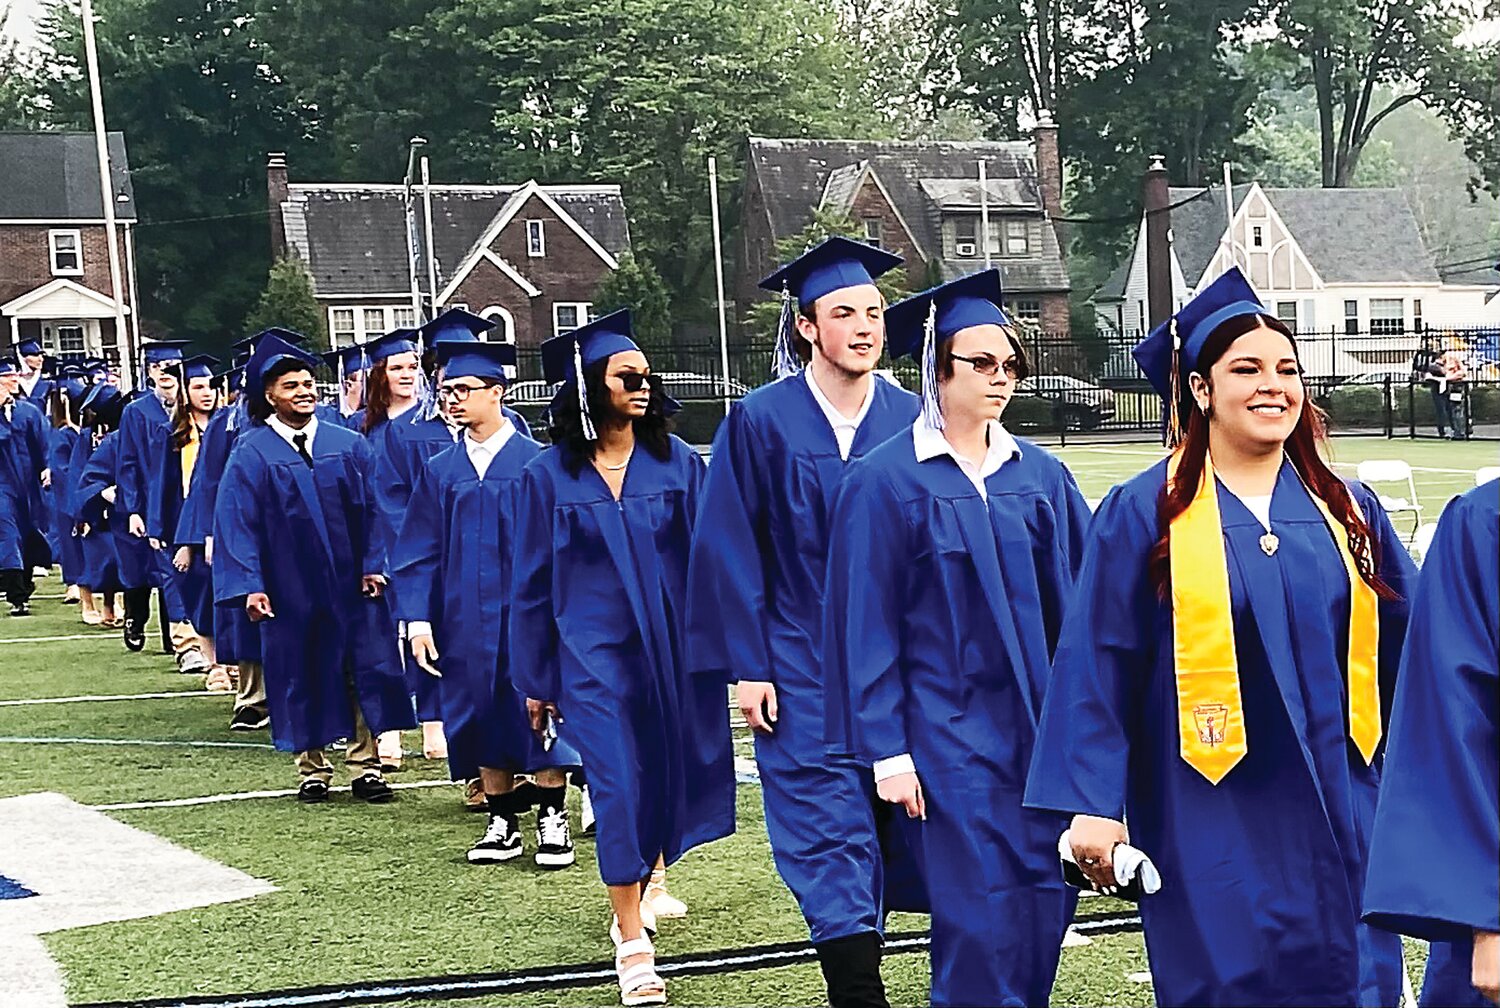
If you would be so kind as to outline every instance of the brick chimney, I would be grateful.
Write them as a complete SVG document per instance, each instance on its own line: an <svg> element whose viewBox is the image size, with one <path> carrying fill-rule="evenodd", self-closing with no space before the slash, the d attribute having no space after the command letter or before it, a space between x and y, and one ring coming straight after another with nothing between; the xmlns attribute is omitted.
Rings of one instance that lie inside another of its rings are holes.
<svg viewBox="0 0 1500 1008"><path fill-rule="evenodd" d="M1062 216L1062 192L1063 176L1058 143L1057 126L1049 110L1044 108L1039 113L1033 132L1036 164L1043 205L1046 213L1052 220L1062 255L1067 256L1067 230L1065 225L1056 221Z"/></svg>
<svg viewBox="0 0 1500 1008"><path fill-rule="evenodd" d="M272 256L273 260L286 255L286 242L281 207L288 198L288 178L286 156L284 152L270 152L267 158L266 175Z"/></svg>

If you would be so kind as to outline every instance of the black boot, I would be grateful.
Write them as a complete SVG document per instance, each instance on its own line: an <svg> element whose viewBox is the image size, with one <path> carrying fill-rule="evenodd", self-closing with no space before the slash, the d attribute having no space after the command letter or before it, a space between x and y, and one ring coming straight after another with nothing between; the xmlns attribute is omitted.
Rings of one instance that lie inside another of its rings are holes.
<svg viewBox="0 0 1500 1008"><path fill-rule="evenodd" d="M135 588L124 591L123 643L129 651L139 652L144 648L146 640L146 625L149 618L150 604L150 588Z"/></svg>
<svg viewBox="0 0 1500 1008"><path fill-rule="evenodd" d="M880 971L882 940L876 932L863 932L814 945L824 977L831 1008L889 1008Z"/></svg>

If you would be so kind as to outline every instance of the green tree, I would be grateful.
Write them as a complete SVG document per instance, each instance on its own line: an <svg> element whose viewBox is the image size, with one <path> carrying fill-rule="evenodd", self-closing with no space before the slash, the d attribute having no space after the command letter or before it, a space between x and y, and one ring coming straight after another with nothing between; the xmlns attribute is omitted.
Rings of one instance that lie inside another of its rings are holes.
<svg viewBox="0 0 1500 1008"><path fill-rule="evenodd" d="M605 278L593 297L594 315L602 315L623 308L632 310L632 326L643 345L651 349L669 347L672 342L670 299L662 279L651 264L626 251L619 258L619 266Z"/></svg>
<svg viewBox="0 0 1500 1008"><path fill-rule="evenodd" d="M330 348L323 310L314 296L311 278L300 258L295 255L287 255L277 259L271 266L257 304L245 321L244 330L251 334L272 327L284 327L303 334L316 349L323 350Z"/></svg>

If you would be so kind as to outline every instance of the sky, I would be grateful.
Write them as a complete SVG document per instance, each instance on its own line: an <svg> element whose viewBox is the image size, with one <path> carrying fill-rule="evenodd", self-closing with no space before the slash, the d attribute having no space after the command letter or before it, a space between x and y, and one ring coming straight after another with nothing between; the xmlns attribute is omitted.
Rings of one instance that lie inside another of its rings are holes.
<svg viewBox="0 0 1500 1008"><path fill-rule="evenodd" d="M0 31L7 39L14 39L23 46L30 47L35 43L35 22L44 5L44 0L0 0L0 8L9 7L9 15Z"/></svg>

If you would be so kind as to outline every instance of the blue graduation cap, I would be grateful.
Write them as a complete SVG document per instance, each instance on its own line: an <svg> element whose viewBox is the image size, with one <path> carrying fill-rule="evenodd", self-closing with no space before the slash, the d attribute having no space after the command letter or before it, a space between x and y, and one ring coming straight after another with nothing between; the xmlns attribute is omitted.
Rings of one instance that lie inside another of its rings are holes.
<svg viewBox="0 0 1500 1008"><path fill-rule="evenodd" d="M188 380L196 378L213 378L214 370L218 363L217 359L209 355L196 355L185 360L183 364L184 379Z"/></svg>
<svg viewBox="0 0 1500 1008"><path fill-rule="evenodd" d="M780 293L782 301L772 372L778 379L797 372L801 366L792 342L793 301L804 307L835 291L851 287L872 284L875 278L902 264L903 259L867 243L833 235L760 281L759 286L763 289Z"/></svg>
<svg viewBox="0 0 1500 1008"><path fill-rule="evenodd" d="M514 379L516 372L517 351L514 345L507 343L489 343L476 341L472 342L438 341L437 346L438 362L445 379L471 377L508 382Z"/></svg>
<svg viewBox="0 0 1500 1008"><path fill-rule="evenodd" d="M93 389L82 377L70 376L59 379L58 387L67 398L67 402L74 411L81 410L83 402Z"/></svg>
<svg viewBox="0 0 1500 1008"><path fill-rule="evenodd" d="M254 351L246 368L246 379L245 386L248 398L254 400L263 395L265 375L269 369L279 361L289 358L300 362L310 370L317 367L319 360L315 355L274 335L263 333L258 337Z"/></svg>
<svg viewBox="0 0 1500 1008"><path fill-rule="evenodd" d="M263 337L274 336L286 343L295 346L300 346L306 341L306 337L301 334L289 329L278 327L270 327L259 332L254 335L240 339L231 345L234 350L247 356L253 352L258 341Z"/></svg>
<svg viewBox="0 0 1500 1008"><path fill-rule="evenodd" d="M17 364L14 360L7 358L0 358L0 375L6 375L18 373L19 369Z"/></svg>
<svg viewBox="0 0 1500 1008"><path fill-rule="evenodd" d="M123 395L117 386L106 383L98 383L92 386L81 405L80 409L93 409L97 412L106 409L123 399Z"/></svg>
<svg viewBox="0 0 1500 1008"><path fill-rule="evenodd" d="M924 419L934 428L943 429L937 395L935 354L937 343L966 328L988 324L1007 326L1011 323L1003 308L1003 290L999 270L993 268L973 273L914 295L888 308L885 314L885 325L889 352L893 359L909 355L921 365Z"/></svg>
<svg viewBox="0 0 1500 1008"><path fill-rule="evenodd" d="M559 406L565 395L576 395L579 404L584 434L591 441L598 437L587 405L587 394L581 375L585 367L615 354L640 349L634 340L629 309L621 309L585 324L567 333L547 339L540 346L544 377L550 383L565 383L557 391L548 408Z"/></svg>
<svg viewBox="0 0 1500 1008"><path fill-rule="evenodd" d="M1181 398L1189 375L1194 370L1207 339L1218 326L1232 318L1250 314L1268 314L1267 310L1237 265L1221 275L1180 308L1173 316L1153 329L1132 351L1133 357L1156 391L1167 401L1169 417L1169 440L1174 447L1181 437L1180 414Z"/></svg>
<svg viewBox="0 0 1500 1008"><path fill-rule="evenodd" d="M399 328L363 344L364 356L370 365L379 364L391 357L405 353L418 353L418 340L422 337L417 329L409 328Z"/></svg>
<svg viewBox="0 0 1500 1008"><path fill-rule="evenodd" d="M245 380L245 367L241 365L232 367L217 376L225 383L226 391L230 393L238 392L243 389Z"/></svg>
<svg viewBox="0 0 1500 1008"><path fill-rule="evenodd" d="M459 308L451 308L419 328L419 332L429 345L433 345L448 342L474 342L478 340L479 335L494 328L496 323Z"/></svg>
<svg viewBox="0 0 1500 1008"><path fill-rule="evenodd" d="M319 355L323 361L341 380L346 376L356 373L364 369L366 365L364 359L364 348L356 344L350 346L323 352Z"/></svg>
<svg viewBox="0 0 1500 1008"><path fill-rule="evenodd" d="M189 345L190 341L184 340L160 340L143 344L141 348L142 357L147 364L163 364L179 362L183 359L183 350Z"/></svg>
<svg viewBox="0 0 1500 1008"><path fill-rule="evenodd" d="M20 342L17 347L17 352L20 357L42 355L43 351L37 340L27 339Z"/></svg>

